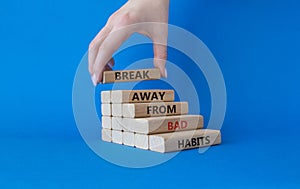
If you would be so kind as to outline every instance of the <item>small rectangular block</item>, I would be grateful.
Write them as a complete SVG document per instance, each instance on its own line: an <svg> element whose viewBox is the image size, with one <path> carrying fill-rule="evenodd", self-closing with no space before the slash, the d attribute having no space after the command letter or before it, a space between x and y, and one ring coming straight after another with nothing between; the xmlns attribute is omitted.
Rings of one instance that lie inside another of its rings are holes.
<svg viewBox="0 0 300 189"><path fill-rule="evenodd" d="M168 152L179 151L187 149L210 146L222 143L221 142L221 134L219 130L200 129L196 130L178 132L159 134L151 135L149 136L149 140L150 150L163 153Z"/></svg>
<svg viewBox="0 0 300 189"><path fill-rule="evenodd" d="M124 118L118 117L112 117L112 129L115 130L121 131L124 130L122 126L122 119Z"/></svg>
<svg viewBox="0 0 300 189"><path fill-rule="evenodd" d="M112 104L112 116L118 117L122 117L122 104Z"/></svg>
<svg viewBox="0 0 300 189"><path fill-rule="evenodd" d="M111 103L111 91L102 91L101 94L101 103Z"/></svg>
<svg viewBox="0 0 300 189"><path fill-rule="evenodd" d="M123 134L122 141L123 139L123 144L125 145L134 147L134 143L135 139L134 134L133 132L128 132L124 131Z"/></svg>
<svg viewBox="0 0 300 189"><path fill-rule="evenodd" d="M122 121L123 128L124 127L129 131L138 133L143 134L149 134L162 133L178 131L191 130L199 129L203 128L204 123L203 122L203 116L199 115L181 115L177 116L165 116L161 117L139 118L124 118L120 121Z"/></svg>
<svg viewBox="0 0 300 189"><path fill-rule="evenodd" d="M101 132L101 136L102 140L108 142L112 142L112 130L108 129L102 129Z"/></svg>
<svg viewBox="0 0 300 189"><path fill-rule="evenodd" d="M122 131L112 130L112 141L113 143L122 144L122 138L123 136Z"/></svg>
<svg viewBox="0 0 300 189"><path fill-rule="evenodd" d="M151 80L160 79L161 77L159 69L155 68L156 69L147 69L135 70L109 71L105 71L103 74L103 81L104 85L106 83L123 82L134 81Z"/></svg>
<svg viewBox="0 0 300 189"><path fill-rule="evenodd" d="M149 135L139 134L135 133L137 134L134 134L134 143L135 147L142 149L148 150L149 148Z"/></svg>
<svg viewBox="0 0 300 189"><path fill-rule="evenodd" d="M137 103L156 102L160 102L164 101L165 102L169 102L174 101L175 97L174 96L174 91L172 90L114 90L116 91L111 91L111 102L114 103Z"/></svg>
<svg viewBox="0 0 300 189"><path fill-rule="evenodd" d="M111 104L101 104L101 108L102 116L111 116L112 115L111 108Z"/></svg>
<svg viewBox="0 0 300 189"><path fill-rule="evenodd" d="M107 129L112 129L112 117L108 116L102 116L102 128Z"/></svg>
<svg viewBox="0 0 300 189"><path fill-rule="evenodd" d="M157 103L141 103L123 104L123 117L130 118L153 117L158 116L183 115L188 113L188 103L186 102L159 102Z"/></svg>

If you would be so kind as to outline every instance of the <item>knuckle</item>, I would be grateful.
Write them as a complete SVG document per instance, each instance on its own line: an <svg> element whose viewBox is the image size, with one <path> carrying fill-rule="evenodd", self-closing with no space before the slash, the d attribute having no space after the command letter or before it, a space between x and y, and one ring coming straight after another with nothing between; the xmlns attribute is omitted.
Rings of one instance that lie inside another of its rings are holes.
<svg viewBox="0 0 300 189"><path fill-rule="evenodd" d="M129 12L127 12L119 16L119 20L118 18L119 21L117 25L117 27L123 27L134 23L136 19L135 18L134 14Z"/></svg>
<svg viewBox="0 0 300 189"><path fill-rule="evenodd" d="M112 23L117 16L117 12L113 13L109 18L108 17L107 24Z"/></svg>

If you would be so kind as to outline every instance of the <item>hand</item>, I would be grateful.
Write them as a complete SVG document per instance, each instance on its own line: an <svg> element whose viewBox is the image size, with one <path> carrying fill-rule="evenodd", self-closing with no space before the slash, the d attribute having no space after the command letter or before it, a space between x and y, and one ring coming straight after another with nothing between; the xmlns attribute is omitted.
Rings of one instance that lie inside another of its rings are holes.
<svg viewBox="0 0 300 189"><path fill-rule="evenodd" d="M153 41L154 59L154 66L160 69L161 74L163 77L167 77L167 73L165 66L167 55L167 47L168 27L167 23L168 23L169 0L130 0L111 16L105 26L92 41L89 46L89 71L95 86L100 82L102 82L102 77L103 71L111 70L114 65L114 60L112 57L113 53L120 47L123 42L136 32L149 37ZM151 23L146 23L149 22L154 22L157 24ZM142 23L144 24L137 24Z"/></svg>

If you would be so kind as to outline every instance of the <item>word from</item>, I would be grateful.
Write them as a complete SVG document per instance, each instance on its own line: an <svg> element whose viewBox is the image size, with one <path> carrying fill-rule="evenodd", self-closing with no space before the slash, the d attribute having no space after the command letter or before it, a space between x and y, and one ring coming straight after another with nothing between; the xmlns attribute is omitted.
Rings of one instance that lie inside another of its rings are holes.
<svg viewBox="0 0 300 189"><path fill-rule="evenodd" d="M176 105L166 105L168 106L164 105L160 105L162 106L147 106L147 114L155 115L156 114L167 114L165 113L169 114L176 113Z"/></svg>

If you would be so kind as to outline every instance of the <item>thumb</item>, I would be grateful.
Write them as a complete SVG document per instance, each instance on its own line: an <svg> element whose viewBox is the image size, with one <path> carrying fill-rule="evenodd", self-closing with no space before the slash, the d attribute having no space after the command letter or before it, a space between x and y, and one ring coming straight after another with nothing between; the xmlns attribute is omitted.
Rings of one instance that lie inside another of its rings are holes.
<svg viewBox="0 0 300 189"><path fill-rule="evenodd" d="M154 47L154 66L157 68L159 68L161 75L166 78L167 76L167 71L165 67L167 56L167 49L166 45L158 44L154 44L153 49Z"/></svg>

